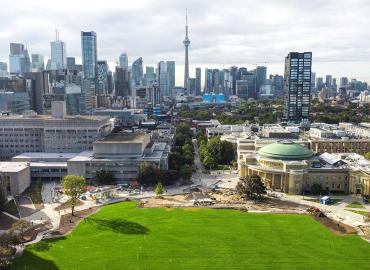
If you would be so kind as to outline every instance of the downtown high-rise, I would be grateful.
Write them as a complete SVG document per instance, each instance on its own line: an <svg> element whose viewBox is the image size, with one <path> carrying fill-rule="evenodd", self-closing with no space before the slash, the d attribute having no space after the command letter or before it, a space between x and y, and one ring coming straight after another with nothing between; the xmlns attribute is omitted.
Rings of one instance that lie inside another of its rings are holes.
<svg viewBox="0 0 370 270"><path fill-rule="evenodd" d="M311 78L312 56L312 52L297 53L299 52L291 52L285 59L284 88L285 103L284 112L284 121L299 123L305 124L309 122L310 116L311 85Z"/></svg>
<svg viewBox="0 0 370 270"><path fill-rule="evenodd" d="M83 74L85 79L90 79L95 80L96 78L97 64L97 36L95 32L94 31L86 32L81 31L81 36L82 56L82 60Z"/></svg>

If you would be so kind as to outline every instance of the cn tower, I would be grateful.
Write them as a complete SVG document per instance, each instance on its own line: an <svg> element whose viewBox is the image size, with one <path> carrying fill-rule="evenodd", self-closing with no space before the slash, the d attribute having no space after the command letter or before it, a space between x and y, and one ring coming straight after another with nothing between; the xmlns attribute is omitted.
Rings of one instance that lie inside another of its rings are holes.
<svg viewBox="0 0 370 270"><path fill-rule="evenodd" d="M184 88L187 89L187 83L189 76L189 63L188 48L190 44L190 41L188 37L188 27L187 12L187 8L186 11L186 19L185 34L185 38L183 42L183 43L185 47L185 62L184 79Z"/></svg>

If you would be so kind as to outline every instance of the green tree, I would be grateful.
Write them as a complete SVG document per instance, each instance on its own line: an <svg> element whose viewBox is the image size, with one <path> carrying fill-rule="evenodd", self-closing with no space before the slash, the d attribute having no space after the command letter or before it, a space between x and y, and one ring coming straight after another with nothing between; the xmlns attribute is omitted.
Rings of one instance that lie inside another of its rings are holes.
<svg viewBox="0 0 370 270"><path fill-rule="evenodd" d="M155 187L155 192L157 196L158 196L164 193L164 188L161 182L158 182Z"/></svg>
<svg viewBox="0 0 370 270"><path fill-rule="evenodd" d="M79 196L84 192L85 192L86 181L84 177L75 175L68 175L63 178L62 183L63 188L66 194L67 195L71 197L70 201L71 203L71 208L72 216L74 216L74 209L76 204L77 204Z"/></svg>
<svg viewBox="0 0 370 270"><path fill-rule="evenodd" d="M13 248L12 246L20 244L21 242L19 238L13 231L9 230L4 233L0 234L0 269L8 269L10 270L11 261L11 257L13 254Z"/></svg>
<svg viewBox="0 0 370 270"><path fill-rule="evenodd" d="M180 169L180 176L185 184L188 180L190 180L190 179L192 175L192 170L190 166L188 165L183 165Z"/></svg>
<svg viewBox="0 0 370 270"><path fill-rule="evenodd" d="M220 163L223 164L230 164L235 158L236 152L234 146L231 142L225 141L221 141L221 158Z"/></svg>
<svg viewBox="0 0 370 270"><path fill-rule="evenodd" d="M209 139L207 145L207 149L210 155L210 157L211 155L213 159L217 164L221 159L221 147L220 138L221 137L217 136Z"/></svg>
<svg viewBox="0 0 370 270"><path fill-rule="evenodd" d="M368 152L364 154L364 156L366 159L370 159L370 152Z"/></svg>
<svg viewBox="0 0 370 270"><path fill-rule="evenodd" d="M258 175L251 175L253 176L248 176L240 180L237 185L236 188L239 195L244 196L255 201L259 201L263 199L263 195L266 194L266 188L261 179Z"/></svg>
<svg viewBox="0 0 370 270"><path fill-rule="evenodd" d="M1 178L0 180L0 210L3 211L6 209L6 205L8 200L7 201L7 197L5 193L5 189L1 181Z"/></svg>
<svg viewBox="0 0 370 270"><path fill-rule="evenodd" d="M29 228L31 225L32 224L28 221L22 219L18 219L14 224L13 223L11 229L13 232L18 231L20 232L21 239L23 242L24 238L24 234L25 230Z"/></svg>
<svg viewBox="0 0 370 270"><path fill-rule="evenodd" d="M184 158L183 157L181 154L182 153L174 152L170 152L169 155L169 169L174 170L179 170L183 161Z"/></svg>
<svg viewBox="0 0 370 270"><path fill-rule="evenodd" d="M311 194L316 195L320 195L324 193L324 191L321 184L317 183L313 183L313 185L311 187Z"/></svg>
<svg viewBox="0 0 370 270"><path fill-rule="evenodd" d="M110 184L115 183L115 181L113 173L108 171L102 170L97 170L95 176L95 181L99 184L103 185L106 184Z"/></svg>
<svg viewBox="0 0 370 270"><path fill-rule="evenodd" d="M140 183L153 183L154 181L155 173L155 169L152 165L147 162L142 162L139 167L139 174L138 179Z"/></svg>
<svg viewBox="0 0 370 270"><path fill-rule="evenodd" d="M212 156L207 152L206 152L203 159L203 165L204 165L206 169L213 169L217 167L217 164Z"/></svg>

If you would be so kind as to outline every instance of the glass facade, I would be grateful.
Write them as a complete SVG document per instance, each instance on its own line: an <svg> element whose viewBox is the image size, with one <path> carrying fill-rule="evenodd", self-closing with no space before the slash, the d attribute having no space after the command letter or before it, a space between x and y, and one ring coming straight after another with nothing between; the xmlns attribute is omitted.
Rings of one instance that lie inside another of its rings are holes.
<svg viewBox="0 0 370 270"><path fill-rule="evenodd" d="M82 56L82 61L84 78L87 79L95 79L96 77L97 54L97 37L96 33L92 31L90 32L83 32L82 30L81 34Z"/></svg>
<svg viewBox="0 0 370 270"><path fill-rule="evenodd" d="M285 102L284 117L286 121L300 123L309 121L310 115L311 86L311 76L312 56L311 52L298 53L296 52L292 52L285 58L285 73L284 80Z"/></svg>

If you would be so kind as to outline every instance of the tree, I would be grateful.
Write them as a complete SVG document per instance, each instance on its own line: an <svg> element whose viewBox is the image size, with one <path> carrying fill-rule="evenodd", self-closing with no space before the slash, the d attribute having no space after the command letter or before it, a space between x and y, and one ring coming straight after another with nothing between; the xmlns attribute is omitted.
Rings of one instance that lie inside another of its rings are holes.
<svg viewBox="0 0 370 270"><path fill-rule="evenodd" d="M11 257L13 254L14 248L11 246L17 245L21 242L19 238L13 231L9 230L4 233L0 235L0 269L10 269L11 261Z"/></svg>
<svg viewBox="0 0 370 270"><path fill-rule="evenodd" d="M206 169L213 169L217 167L217 164L212 156L207 152L206 152L203 159L203 165L204 165Z"/></svg>
<svg viewBox="0 0 370 270"><path fill-rule="evenodd" d="M207 149L209 153L217 164L221 158L221 148L220 137L218 136L210 138L207 144Z"/></svg>
<svg viewBox="0 0 370 270"><path fill-rule="evenodd" d="M179 170L183 161L183 157L180 153L176 152L170 152L169 155L169 159L168 157L169 163L169 168L173 170Z"/></svg>
<svg viewBox="0 0 370 270"><path fill-rule="evenodd" d="M4 188L2 183L1 182L1 178L0 181L0 210L4 210L8 200L7 201L7 196L6 196Z"/></svg>
<svg viewBox="0 0 370 270"><path fill-rule="evenodd" d="M311 187L311 194L315 195L319 195L323 193L324 190L323 189L321 185L322 184L317 183L313 183L313 185Z"/></svg>
<svg viewBox="0 0 370 270"><path fill-rule="evenodd" d="M226 165L226 164L230 164L235 158L235 150L234 146L231 142L225 141L221 141L221 158L220 163Z"/></svg>
<svg viewBox="0 0 370 270"><path fill-rule="evenodd" d="M108 171L102 170L98 170L97 172L96 170L95 180L97 183L102 184L111 184L115 182L113 173Z"/></svg>
<svg viewBox="0 0 370 270"><path fill-rule="evenodd" d="M366 159L370 159L370 152L368 152L364 154L364 156Z"/></svg>
<svg viewBox="0 0 370 270"><path fill-rule="evenodd" d="M192 170L190 166L188 165L183 165L180 169L180 176L185 184L188 180L190 180L190 179L192 175Z"/></svg>
<svg viewBox="0 0 370 270"><path fill-rule="evenodd" d="M164 193L164 188L161 182L158 182L155 187L155 192L157 196L158 196Z"/></svg>
<svg viewBox="0 0 370 270"><path fill-rule="evenodd" d="M12 225L11 229L13 232L18 231L20 232L22 242L24 239L24 234L25 230L31 226L31 224L30 222L25 220L19 219L13 224Z"/></svg>
<svg viewBox="0 0 370 270"><path fill-rule="evenodd" d="M152 165L147 162L142 162L139 167L139 174L138 179L140 183L147 183L145 184L155 183L154 178L156 175L155 169Z"/></svg>
<svg viewBox="0 0 370 270"><path fill-rule="evenodd" d="M68 175L63 178L62 185L64 190L66 194L67 195L71 197L71 208L72 216L74 216L74 209L79 197L85 190L86 181L84 177L80 176L72 175Z"/></svg>
<svg viewBox="0 0 370 270"><path fill-rule="evenodd" d="M255 201L259 201L263 199L263 195L266 194L266 188L261 179L258 175L251 175L253 176L248 176L244 178L239 181L236 187L238 194L239 194Z"/></svg>

